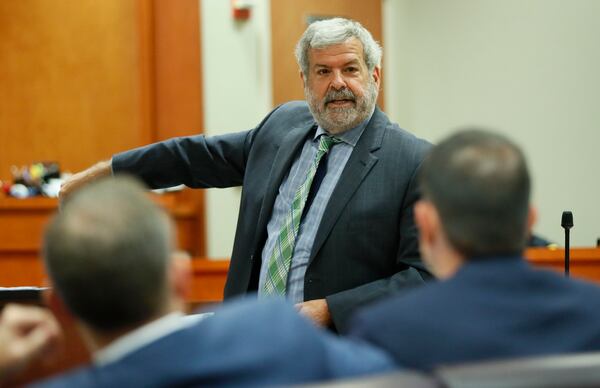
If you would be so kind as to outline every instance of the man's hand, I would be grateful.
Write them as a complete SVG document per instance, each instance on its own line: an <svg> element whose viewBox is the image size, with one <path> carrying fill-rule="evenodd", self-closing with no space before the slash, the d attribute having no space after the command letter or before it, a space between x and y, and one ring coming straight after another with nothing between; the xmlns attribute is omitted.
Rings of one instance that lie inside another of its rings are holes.
<svg viewBox="0 0 600 388"><path fill-rule="evenodd" d="M10 304L5 306L0 317L0 380L4 380L7 376L18 371L26 366L32 360L46 356L57 350L60 337L60 330L57 322L49 311L38 307Z"/></svg>
<svg viewBox="0 0 600 388"><path fill-rule="evenodd" d="M71 176L68 180L64 182L60 189L59 196L61 202L64 202L71 194L87 184L102 177L110 175L112 171L111 159L106 161L99 162L87 169Z"/></svg>
<svg viewBox="0 0 600 388"><path fill-rule="evenodd" d="M295 306L299 312L301 314L307 317L313 321L317 325L323 327L327 327L332 323L331 318L326 300L327 299L317 299L296 304Z"/></svg>

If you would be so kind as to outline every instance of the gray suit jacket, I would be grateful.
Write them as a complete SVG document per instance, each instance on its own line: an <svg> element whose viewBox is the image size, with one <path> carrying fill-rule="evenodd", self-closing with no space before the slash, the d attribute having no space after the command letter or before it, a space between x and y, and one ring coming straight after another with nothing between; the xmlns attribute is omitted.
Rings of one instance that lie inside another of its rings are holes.
<svg viewBox="0 0 600 388"><path fill-rule="evenodd" d="M326 298L336 329L343 330L350 315L357 307L403 288L419 284L429 276L418 257L417 234L413 219L413 205L417 198L416 177L418 168L430 145L390 122L384 113L377 108L351 155L327 206L315 240L305 278L305 300ZM307 137L311 134L316 124L305 102L290 102L275 109L255 128L249 131L212 137L197 136L177 138L113 156L113 172L129 172L139 176L152 188L183 184L199 188L243 186L240 211L225 293L226 298L257 289L262 249L266 239L266 229L280 185Z"/></svg>

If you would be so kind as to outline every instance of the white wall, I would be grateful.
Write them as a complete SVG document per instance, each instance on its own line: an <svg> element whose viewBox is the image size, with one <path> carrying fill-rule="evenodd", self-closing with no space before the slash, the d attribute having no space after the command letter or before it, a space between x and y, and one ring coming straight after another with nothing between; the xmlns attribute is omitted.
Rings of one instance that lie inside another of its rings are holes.
<svg viewBox="0 0 600 388"><path fill-rule="evenodd" d="M418 135L436 142L456 127L474 124L498 129L520 144L528 157L534 184L533 200L540 213L537 233L559 243L564 241L560 221L562 210L573 210L575 226L571 233L573 246L593 246L600 235L600 175L596 170L600 165L600 0L384 0L385 86L387 95L386 108L393 119Z"/></svg>
<svg viewBox="0 0 600 388"><path fill-rule="evenodd" d="M199 0L200 4L202 43L202 59L205 129L206 136L251 129L270 111L272 104L271 90L270 21L268 0L256 0L251 18L244 22L236 22L232 19L230 2L225 0ZM214 258L230 257L237 218L241 188L207 190L206 201L207 218L206 219L208 256Z"/></svg>
<svg viewBox="0 0 600 388"><path fill-rule="evenodd" d="M438 141L456 127L474 124L496 128L517 141L527 153L534 182L534 202L541 212L536 232L560 244L563 240L560 218L562 210L574 211L575 227L572 231L572 245L592 246L600 235L600 180L595 170L600 164L600 25L600 0L383 0L384 56L384 81L387 114L402 126L431 141ZM230 2L223 0L199 0L201 4L205 127L208 135L248 129L258 123L271 107L271 80L269 0L256 0L251 20L236 24L230 17ZM231 252L239 201L240 189L220 190L207 191L208 254L212 257L228 257Z"/></svg>

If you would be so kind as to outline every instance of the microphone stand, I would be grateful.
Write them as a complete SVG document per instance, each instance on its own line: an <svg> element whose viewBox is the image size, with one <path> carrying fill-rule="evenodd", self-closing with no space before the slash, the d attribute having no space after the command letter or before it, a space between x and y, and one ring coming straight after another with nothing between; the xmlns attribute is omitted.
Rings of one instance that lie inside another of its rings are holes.
<svg viewBox="0 0 600 388"><path fill-rule="evenodd" d="M572 212L568 211L563 211L561 221L561 225L565 230L565 276L568 277L570 276L570 230L573 226L573 216Z"/></svg>

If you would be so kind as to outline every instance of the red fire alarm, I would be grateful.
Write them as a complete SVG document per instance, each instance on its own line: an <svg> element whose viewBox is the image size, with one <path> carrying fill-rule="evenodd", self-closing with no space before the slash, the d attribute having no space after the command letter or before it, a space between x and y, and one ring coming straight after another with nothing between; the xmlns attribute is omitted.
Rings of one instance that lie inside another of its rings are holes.
<svg viewBox="0 0 600 388"><path fill-rule="evenodd" d="M232 15L234 20L240 21L244 21L250 18L251 11L253 4L253 0L231 0L232 10Z"/></svg>

